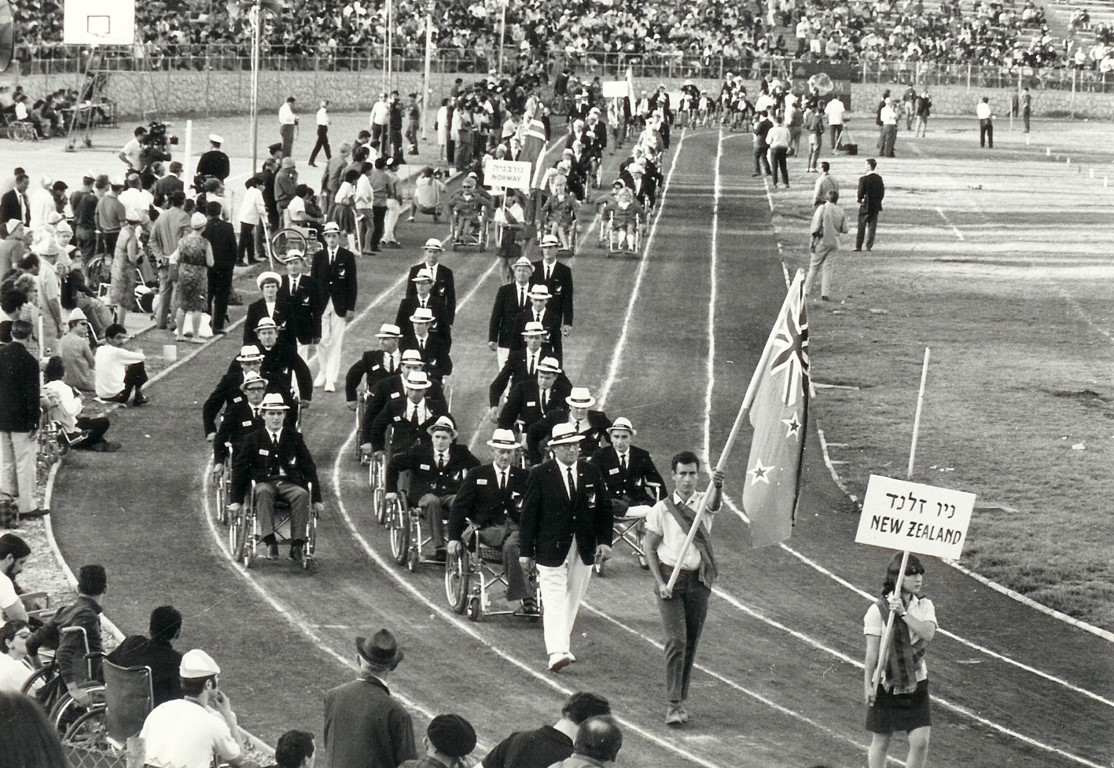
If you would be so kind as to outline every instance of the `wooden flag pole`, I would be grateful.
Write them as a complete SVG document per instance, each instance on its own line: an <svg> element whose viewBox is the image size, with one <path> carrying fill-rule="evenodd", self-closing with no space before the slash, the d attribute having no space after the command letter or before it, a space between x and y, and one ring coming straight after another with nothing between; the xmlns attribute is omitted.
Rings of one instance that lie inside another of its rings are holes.
<svg viewBox="0 0 1114 768"><path fill-rule="evenodd" d="M910 454L907 469L907 479L912 480L913 475L917 442L919 437L920 425L930 357L930 348L926 346L923 361L921 378L915 415ZM876 689L881 679L888 658L890 642L892 636L895 617L894 612L890 611L881 641L878 662L872 676L872 686ZM901 581L904 577L910 553L907 549L903 554L898 579L895 589L899 597L901 593Z"/></svg>
<svg viewBox="0 0 1114 768"><path fill-rule="evenodd" d="M716 470L723 470L745 418L749 411L757 392L758 385L762 374L765 370L772 352L773 343L781 318L789 306L795 291L799 291L805 274L799 269L776 317L777 318L768 338L759 361L755 369L725 445L716 464ZM709 479L709 484L696 509L694 521L678 554L677 563L682 562L692 544L706 510L707 501L713 489L713 481ZM667 584L668 589L673 588L680 574L680 567L675 567Z"/></svg>

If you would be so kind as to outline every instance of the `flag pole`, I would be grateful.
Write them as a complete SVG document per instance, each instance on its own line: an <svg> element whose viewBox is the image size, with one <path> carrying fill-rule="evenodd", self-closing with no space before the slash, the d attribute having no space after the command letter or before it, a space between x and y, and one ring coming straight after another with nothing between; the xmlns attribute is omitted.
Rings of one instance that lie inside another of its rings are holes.
<svg viewBox="0 0 1114 768"><path fill-rule="evenodd" d="M916 449L919 436L920 426L930 355L930 347L926 347L923 360L921 378L915 415L910 453L907 469L907 479L912 480L914 468ZM890 610L880 644L878 663L872 675L872 689L876 689L879 683L888 659L890 640L892 636L895 614ZM900 598L901 585L907 566L910 553L907 549L903 555L895 590Z"/></svg>
<svg viewBox="0 0 1114 768"><path fill-rule="evenodd" d="M755 398L762 373L766 368L773 349L773 342L779 325L776 320L755 369L727 440L714 469L723 471L738 434ZM682 562L692 544L706 509L707 501L714 487L714 481L709 479L709 484L695 511L695 519L677 556L678 564ZM795 291L800 290L800 285L804 278L804 273L799 269L777 315L778 321L787 310ZM675 567L667 584L668 588L672 589L680 575L680 567Z"/></svg>

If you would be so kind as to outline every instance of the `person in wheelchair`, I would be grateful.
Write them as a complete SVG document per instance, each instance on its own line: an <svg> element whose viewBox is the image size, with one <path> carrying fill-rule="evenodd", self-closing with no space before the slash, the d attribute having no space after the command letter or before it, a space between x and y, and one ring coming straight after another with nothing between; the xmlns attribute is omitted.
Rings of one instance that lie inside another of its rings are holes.
<svg viewBox="0 0 1114 768"><path fill-rule="evenodd" d="M489 216L491 212L491 201L478 192L476 179L470 175L464 179L460 190L452 195L449 202L449 206L452 223L452 237L455 242L461 242L468 238L479 237L485 216Z"/></svg>
<svg viewBox="0 0 1114 768"><path fill-rule="evenodd" d="M531 321L527 323L521 333L525 341L525 346L510 353L506 362L489 387L489 417L493 424L497 422L499 404L507 389L513 390L520 382L533 380L542 360L554 356L551 347L546 341L548 334L542 324ZM567 384L571 390L571 381Z"/></svg>
<svg viewBox="0 0 1114 768"><path fill-rule="evenodd" d="M608 429L613 425L603 411L590 410L596 401L587 387L573 387L562 406L554 408L528 430L528 445L538 446L539 452L544 449L543 443L556 425L568 424L579 437L581 450L584 456L590 456L606 444L610 444Z"/></svg>
<svg viewBox="0 0 1114 768"><path fill-rule="evenodd" d="M108 662L124 668L143 666L150 668L153 697L153 703L155 707L165 702L183 697L179 673L182 654L173 648L172 642L180 636L182 621L182 614L171 606L159 606L152 611L149 620L149 636L137 635L128 636L106 658Z"/></svg>
<svg viewBox="0 0 1114 768"><path fill-rule="evenodd" d="M451 351L453 317L444 298L433 292L434 280L430 269L422 267L409 281L415 288L415 293L400 300L394 323L404 330L404 340L401 345L404 350L406 348L405 337L415 335L417 329L411 327L410 323L414 323L419 310L426 310L430 316L429 324L428 331L444 340L446 351Z"/></svg>
<svg viewBox="0 0 1114 768"><path fill-rule="evenodd" d="M556 358L548 357L542 360L533 379L523 381L513 388L498 418L498 428L508 430L513 429L516 424L521 424L522 434L526 437L527 457L531 464L540 463L542 457L536 441L531 442L529 436L534 425L543 421L548 414L561 410L563 398L571 392L571 387L566 388L559 378L563 372Z"/></svg>
<svg viewBox="0 0 1114 768"><path fill-rule="evenodd" d="M295 430L284 425L288 405L279 394L267 394L260 406L266 426L248 435L242 443L242 450L234 453L230 511L234 514L239 513L253 481L256 485L255 492L256 512L260 520L260 529L266 532L262 541L268 545L268 558L278 557L278 548L275 533L275 499L283 500L289 506L291 539L290 558L298 562L302 559L305 542L304 536L309 522L311 500L316 511L320 514L324 508L315 464L302 436ZM312 484L312 495L307 489Z"/></svg>
<svg viewBox="0 0 1114 768"><path fill-rule="evenodd" d="M204 432L208 441L212 441L216 436L217 428L216 420L222 409L226 412L236 404L245 400L243 386L249 375L261 376L261 367L265 357L256 345L244 345L234 359L233 363L203 404L202 413Z"/></svg>
<svg viewBox="0 0 1114 768"><path fill-rule="evenodd" d="M292 345L278 343L278 330L272 319L264 317L259 322L256 331L259 341L259 347L264 357L259 373L268 380L271 391L280 393L290 408L287 417L287 424L293 427L297 425L300 413L309 409L313 391L313 380L307 364ZM235 360L230 370L234 369L238 364Z"/></svg>
<svg viewBox="0 0 1114 768"><path fill-rule="evenodd" d="M632 438L637 434L630 420L625 417L618 417L607 430L612 445L600 448L589 456L589 460L601 470L610 496L615 517L645 518L664 487L664 481L655 466L649 452L631 444Z"/></svg>
<svg viewBox="0 0 1114 768"><path fill-rule="evenodd" d="M440 383L453 373L453 363L449 351L451 343L444 335L434 334L431 329L443 324L438 322L432 309L417 307L409 318L412 331L405 334L399 346L405 351L417 351L425 364L425 369L431 378Z"/></svg>
<svg viewBox="0 0 1114 768"><path fill-rule="evenodd" d="M323 244L322 230L324 223L324 216L321 211L312 188L304 184L297 184L295 194L286 210L290 222L290 226L305 234L312 229L317 240Z"/></svg>
<svg viewBox="0 0 1114 768"><path fill-rule="evenodd" d="M220 478L224 470L224 465L229 453L229 445L237 452L247 436L260 429L264 428L265 422L261 409L268 385L266 380L256 372L245 372L241 389L244 397L229 403L213 441L213 476Z"/></svg>
<svg viewBox="0 0 1114 768"><path fill-rule="evenodd" d="M428 521L435 561L444 562L446 557L445 518L467 473L481 464L466 446L454 443L458 434L452 416L445 414L438 417L426 431L431 441L416 441L408 452L393 454L387 466L386 479L387 502L391 503L397 499L399 474L406 471L410 473L407 508L420 508L423 518Z"/></svg>
<svg viewBox="0 0 1114 768"><path fill-rule="evenodd" d="M400 326L390 323L383 323L375 337L379 340L379 349L365 351L359 359L348 370L345 380L345 390L347 406L352 411L357 410L357 397L360 384L364 383L364 398L368 397L378 383L401 372L401 355L398 344L402 336Z"/></svg>
<svg viewBox="0 0 1114 768"><path fill-rule="evenodd" d="M364 432L366 442L362 447L365 453L373 452L381 459L388 448L386 436L387 428L391 426L392 432L389 447L391 456L407 452L419 440L428 435L426 431L439 417L447 413L447 407L443 401L429 399L425 394L432 386L429 378L423 371L414 371L409 373L404 383L406 398L393 399L386 403L371 423L370 429Z"/></svg>
<svg viewBox="0 0 1114 768"><path fill-rule="evenodd" d="M408 350L400 354L400 369L393 374L377 382L373 388L367 393L364 414L364 420L361 426L361 434L366 437L370 435L370 431L375 419L387 404L396 401L406 400L406 379L411 373L424 371L425 365L418 350ZM444 406L444 412L448 409L443 387L439 382L430 379L430 386L425 392L425 397L428 401L437 402Z"/></svg>
<svg viewBox="0 0 1114 768"><path fill-rule="evenodd" d="M575 225L580 205L579 199L568 190L567 179L561 176L555 176L551 184L552 192L542 207L541 214L543 234L553 235L559 239L562 250L571 250L571 244L572 230Z"/></svg>
<svg viewBox="0 0 1114 768"><path fill-rule="evenodd" d="M520 446L512 430L496 429L488 444L492 450L492 461L470 472L461 485L452 504L447 533L448 551L455 555L472 543L463 539L468 520L474 527L482 545L500 549L508 587L505 595L507 602L522 601L521 613L532 617L540 614L534 590L529 585L519 559L519 518L528 472L514 464L515 455Z"/></svg>
<svg viewBox="0 0 1114 768"><path fill-rule="evenodd" d="M609 218L610 222L609 229L610 236L609 245L612 250L634 250L635 246L637 233L645 214L645 208L635 197L632 191L624 186L616 192L614 201L604 203L604 216Z"/></svg>

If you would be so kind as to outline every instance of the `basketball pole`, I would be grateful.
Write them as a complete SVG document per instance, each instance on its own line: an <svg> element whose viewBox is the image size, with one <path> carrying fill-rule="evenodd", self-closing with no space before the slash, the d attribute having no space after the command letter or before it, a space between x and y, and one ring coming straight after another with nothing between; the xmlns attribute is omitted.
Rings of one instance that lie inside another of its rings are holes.
<svg viewBox="0 0 1114 768"><path fill-rule="evenodd" d="M249 13L249 19L252 31L251 66L250 93L250 124L251 140L252 174L258 170L258 98L262 15L263 11L261 0L255 0Z"/></svg>
<svg viewBox="0 0 1114 768"><path fill-rule="evenodd" d="M432 39L432 22L434 7L434 0L429 0L426 7L425 27L425 44L423 78L423 83L419 101L420 119L420 137L424 140L427 135L427 103L430 92L431 63L433 46Z"/></svg>

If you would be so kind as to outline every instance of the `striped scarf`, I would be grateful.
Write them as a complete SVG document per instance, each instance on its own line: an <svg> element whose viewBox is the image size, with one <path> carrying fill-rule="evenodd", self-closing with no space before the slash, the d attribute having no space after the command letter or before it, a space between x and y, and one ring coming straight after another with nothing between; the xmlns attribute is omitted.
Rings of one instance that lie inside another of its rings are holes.
<svg viewBox="0 0 1114 768"><path fill-rule="evenodd" d="M718 572L710 540L705 529L702 525L697 530L692 543L700 555L701 563L698 572L698 580L710 589L716 579ZM695 521L695 512L686 504L676 504L671 496L665 500L669 510L680 527L687 535ZM676 567L680 568L682 564L678 563Z"/></svg>
<svg viewBox="0 0 1114 768"><path fill-rule="evenodd" d="M917 688L916 671L926 652L927 642L923 639L912 641L909 627L902 618L896 618L893 625L892 644L892 652L887 655L886 667L883 676L883 685L891 689L893 694L912 694ZM876 604L879 609L884 625L888 620L889 607L886 598L879 598Z"/></svg>

